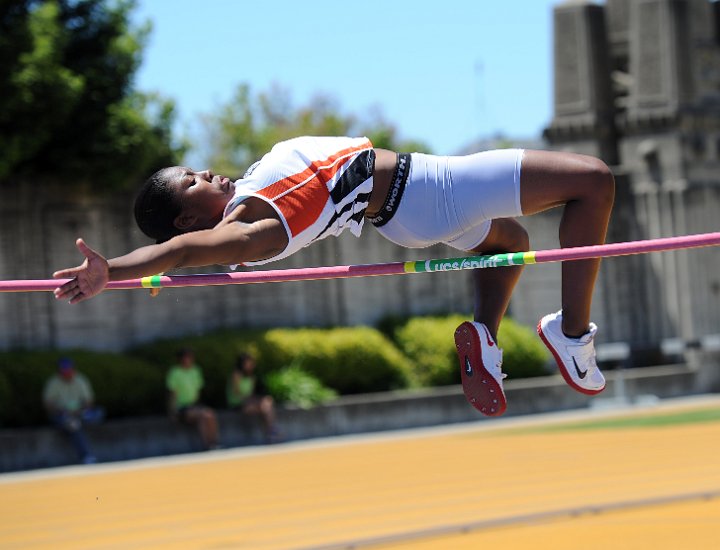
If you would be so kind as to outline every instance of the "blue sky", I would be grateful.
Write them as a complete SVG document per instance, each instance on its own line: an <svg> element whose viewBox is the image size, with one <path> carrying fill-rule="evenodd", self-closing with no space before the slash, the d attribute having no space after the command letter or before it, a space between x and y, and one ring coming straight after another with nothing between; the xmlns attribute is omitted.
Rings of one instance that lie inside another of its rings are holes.
<svg viewBox="0 0 720 550"><path fill-rule="evenodd" d="M478 137L488 137L498 133L518 138L537 137L552 116L552 7L561 0L368 0L358 3L332 1L140 0L134 16L137 21L152 20L153 29L136 82L137 87L175 99L179 108L180 130L192 135L200 114L229 99L239 83L247 83L256 91L267 90L274 82L290 90L295 104L302 104L319 93L334 98L342 112L361 116L364 111L380 108L386 120L394 124L403 138L425 141L437 154L451 154Z"/></svg>

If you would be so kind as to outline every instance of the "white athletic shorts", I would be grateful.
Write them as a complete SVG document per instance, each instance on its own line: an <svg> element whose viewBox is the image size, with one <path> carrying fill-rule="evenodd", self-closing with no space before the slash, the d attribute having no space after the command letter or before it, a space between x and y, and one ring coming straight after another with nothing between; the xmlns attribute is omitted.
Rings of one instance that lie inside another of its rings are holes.
<svg viewBox="0 0 720 550"><path fill-rule="evenodd" d="M421 248L442 242L458 250L468 251L476 248L487 238L493 218L521 216L520 181L523 149L505 149L482 152L466 156L438 156L415 153L411 155L410 170L400 202L392 218L385 224L377 228L384 237L401 246L411 248Z"/></svg>

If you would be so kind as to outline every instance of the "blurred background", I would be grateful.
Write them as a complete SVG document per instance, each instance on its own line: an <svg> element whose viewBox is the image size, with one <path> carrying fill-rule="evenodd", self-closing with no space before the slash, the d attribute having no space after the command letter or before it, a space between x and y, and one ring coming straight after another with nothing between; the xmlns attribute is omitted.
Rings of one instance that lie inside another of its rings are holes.
<svg viewBox="0 0 720 550"><path fill-rule="evenodd" d="M717 231L720 200L720 3L704 0L609 0L605 2L544 0L413 2L271 2L122 0L6 0L0 14L0 268L1 279L47 278L57 269L80 263L73 241L79 236L109 257L149 243L135 227L131 212L135 188L157 168L182 163L238 177L277 141L300 135L367 135L377 147L449 155L510 146L570 151L598 156L611 166L617 180L617 198L608 241L615 242ZM109 292L72 308L46 293L4 294L0 303L0 427L17 428L43 423L39 389L60 355L71 353L92 382L111 419L163 413L162 375L178 346L191 344L207 372L209 403L219 407L234 354L251 348L265 372L300 367L339 395L407 389L449 387L456 382L451 323L473 311L470 275L462 272L382 278L167 290L152 300L143 292ZM607 392L625 399L634 379L643 391L662 397L719 391L720 260L716 249L704 249L605 260L595 296L593 319L600 327L599 352L609 368L643 367L644 375L620 373ZM510 305L507 347L524 350L508 367L514 378L535 377L550 388L546 357L532 348L532 328L540 316L559 308L560 265L529 266ZM442 245L423 250L399 249L368 228L362 238L327 239L272 268L390 262L457 255ZM472 420L474 412L454 393L465 413L443 401L434 417L373 424L380 429ZM557 247L558 211L525 220L535 250ZM547 389L547 398L515 407L515 413L582 407L588 403ZM122 452L108 448L107 459L176 450L169 442L166 447ZM7 469L63 462L49 451L44 463L15 457ZM369 423L318 430L318 434L368 430ZM428 316L427 325L412 325L412 318ZM289 437L309 437L299 426Z"/></svg>

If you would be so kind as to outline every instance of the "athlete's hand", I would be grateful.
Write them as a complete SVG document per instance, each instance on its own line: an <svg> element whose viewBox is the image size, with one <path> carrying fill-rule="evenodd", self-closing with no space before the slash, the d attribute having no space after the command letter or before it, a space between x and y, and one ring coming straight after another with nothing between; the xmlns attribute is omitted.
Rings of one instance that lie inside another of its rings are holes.
<svg viewBox="0 0 720 550"><path fill-rule="evenodd" d="M76 245L85 258L83 265L58 271L53 274L53 278L71 278L71 280L55 289L54 294L57 300L68 300L70 304L78 303L94 296L103 291L109 280L109 268L108 261L101 255L86 245L83 239L77 239Z"/></svg>

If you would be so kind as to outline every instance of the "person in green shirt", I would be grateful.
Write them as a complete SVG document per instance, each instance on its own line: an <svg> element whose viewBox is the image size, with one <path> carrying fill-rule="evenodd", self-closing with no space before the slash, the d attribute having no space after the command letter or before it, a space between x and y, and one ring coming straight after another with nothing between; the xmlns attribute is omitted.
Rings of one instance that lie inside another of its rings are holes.
<svg viewBox="0 0 720 550"><path fill-rule="evenodd" d="M189 349L183 349L178 352L177 357L178 363L170 368L166 377L166 386L169 393L168 404L168 411L171 418L195 426L198 430L204 445L206 449L213 449L218 447L219 432L217 418L214 410L202 404L200 400L201 391L204 385L204 381L201 369L195 362L195 356L193 351Z"/></svg>
<svg viewBox="0 0 720 550"><path fill-rule="evenodd" d="M43 403L51 422L70 438L82 462L87 464L96 462L96 458L92 453L85 435L82 429L84 423L100 423L104 417L104 409L94 406L94 392L87 378L76 370L71 358L61 358L58 363L57 373L46 381L43 392Z"/></svg>
<svg viewBox="0 0 720 550"><path fill-rule="evenodd" d="M255 372L256 362L253 356L247 353L241 353L237 358L235 367L229 376L226 391L228 407L246 414L261 416L267 443L277 442L279 435L275 423L275 414L274 401L271 396L260 394L258 380Z"/></svg>

